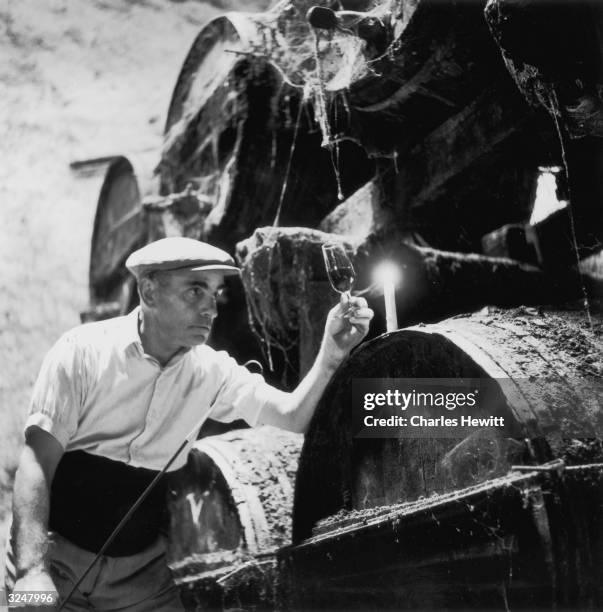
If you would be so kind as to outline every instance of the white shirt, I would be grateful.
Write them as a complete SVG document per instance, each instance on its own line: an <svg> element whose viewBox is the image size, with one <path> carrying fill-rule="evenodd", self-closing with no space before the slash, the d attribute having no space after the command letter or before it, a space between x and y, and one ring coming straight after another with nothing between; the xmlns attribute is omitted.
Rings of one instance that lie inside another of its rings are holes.
<svg viewBox="0 0 603 612"><path fill-rule="evenodd" d="M284 400L285 394L266 383L261 375L251 373L223 351L217 351L206 345L199 345L176 356L163 367L152 357L144 353L138 330L138 308L127 316L83 325L64 334L47 354L35 385L25 430L36 425L55 437L66 451L81 450L138 467L160 470L196 424L208 417L220 421L228 422L241 418L251 425L270 424L270 410ZM176 470L185 464L188 452L186 447L169 470Z"/></svg>

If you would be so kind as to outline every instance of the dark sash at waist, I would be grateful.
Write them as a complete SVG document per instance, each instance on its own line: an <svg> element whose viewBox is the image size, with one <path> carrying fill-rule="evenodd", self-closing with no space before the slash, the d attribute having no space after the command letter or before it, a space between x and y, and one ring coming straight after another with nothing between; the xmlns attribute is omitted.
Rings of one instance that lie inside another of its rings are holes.
<svg viewBox="0 0 603 612"><path fill-rule="evenodd" d="M116 526L157 474L157 471L129 466L124 463L97 456L81 451L65 452L58 465L51 488L49 527L81 548L97 553ZM167 492L166 476L163 476L154 489L120 532L105 554L109 556L126 556L138 553L154 543L162 528L167 524L166 496Z"/></svg>

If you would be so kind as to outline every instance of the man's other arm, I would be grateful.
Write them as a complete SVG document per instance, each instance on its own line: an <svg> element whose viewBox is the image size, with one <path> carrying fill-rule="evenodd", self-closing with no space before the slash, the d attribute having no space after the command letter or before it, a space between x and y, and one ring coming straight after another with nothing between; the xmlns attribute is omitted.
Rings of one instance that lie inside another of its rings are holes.
<svg viewBox="0 0 603 612"><path fill-rule="evenodd" d="M14 591L50 591L57 592L49 573L46 558L48 547L48 524L50 501L50 489L56 468L64 451L60 443L50 434L37 427L30 427L27 432L26 443L21 455L15 479L13 501L13 536L17 575Z"/></svg>

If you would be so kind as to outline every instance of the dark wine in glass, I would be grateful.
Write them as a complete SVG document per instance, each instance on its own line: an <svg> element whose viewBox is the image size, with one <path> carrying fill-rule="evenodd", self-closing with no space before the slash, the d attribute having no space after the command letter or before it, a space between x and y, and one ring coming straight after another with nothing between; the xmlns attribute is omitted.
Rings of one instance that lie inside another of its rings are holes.
<svg viewBox="0 0 603 612"><path fill-rule="evenodd" d="M328 244L322 246L323 255L326 269L330 282L334 290L346 296L348 303L351 296L350 292L355 279L355 272L351 261L342 245L338 244Z"/></svg>

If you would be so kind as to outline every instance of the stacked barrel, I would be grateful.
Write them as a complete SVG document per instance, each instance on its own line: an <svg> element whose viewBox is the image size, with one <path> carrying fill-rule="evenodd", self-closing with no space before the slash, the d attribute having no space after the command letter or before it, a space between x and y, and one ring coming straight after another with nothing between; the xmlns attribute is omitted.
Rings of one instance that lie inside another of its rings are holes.
<svg viewBox="0 0 603 612"><path fill-rule="evenodd" d="M322 398L304 442L271 429L237 430L197 441L185 469L174 477L170 501L170 561L188 608L370 609L521 608L601 606L602 529L601 276L578 273L587 257L600 256L601 128L600 66L584 50L600 49L601 33L586 17L601 14L595 3L556 9L549 3L509 0L468 3L398 0L393 3L344 0L334 12L330 3L295 0L258 15L230 13L208 23L196 38L178 76L166 120L163 149L155 155L117 157L109 164L98 202L90 269L90 319L126 313L137 302L136 289L123 264L134 248L165 236L180 235L211 242L238 256L244 284L228 282L228 304L223 304L210 341L242 361L252 358L266 362L270 381L290 389L310 367L320 343L325 314L334 301L323 271L320 246L330 240L343 242L357 265L357 286L377 313L367 341L339 368ZM352 418L353 382L359 379L471 379L487 381L492 406L506 425L443 438L434 437L426 425L417 436L358 437ZM398 319L406 328L383 336L383 292L370 281L373 264L387 256L402 268L404 283L397 291ZM557 195L566 208L533 227L529 221L540 167L558 167ZM556 48L558 40L581 43Z"/></svg>

